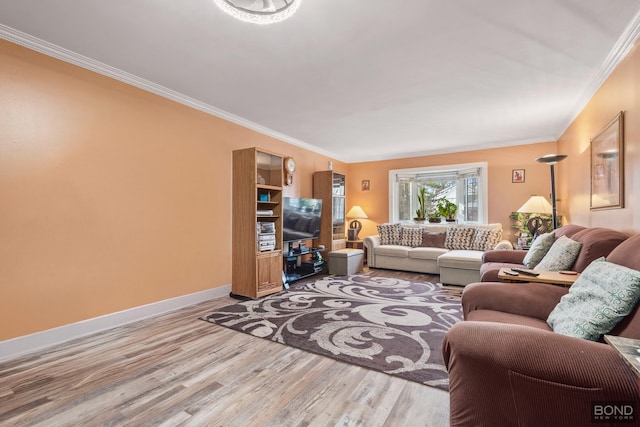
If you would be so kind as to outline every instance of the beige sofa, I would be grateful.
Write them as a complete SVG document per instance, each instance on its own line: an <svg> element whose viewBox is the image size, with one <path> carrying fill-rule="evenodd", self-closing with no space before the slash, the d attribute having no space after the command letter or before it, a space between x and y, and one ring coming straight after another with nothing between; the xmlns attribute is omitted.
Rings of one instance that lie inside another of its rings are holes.
<svg viewBox="0 0 640 427"><path fill-rule="evenodd" d="M385 244L380 235L368 236L364 239L364 244L367 251L367 263L369 267L427 273L440 275L440 281L445 284L464 285L475 282L480 280L480 268L482 264L482 256L485 250L492 249L513 249L511 243L506 240L501 240L502 230L502 224L475 225L449 224L400 225L402 229L413 229L417 228L427 233L445 235L445 244L436 246L410 245L405 244L401 241ZM452 237L460 231L464 229L464 238L458 239ZM491 239L479 239L485 237L490 233ZM390 224L386 224L378 227L383 227Z"/></svg>

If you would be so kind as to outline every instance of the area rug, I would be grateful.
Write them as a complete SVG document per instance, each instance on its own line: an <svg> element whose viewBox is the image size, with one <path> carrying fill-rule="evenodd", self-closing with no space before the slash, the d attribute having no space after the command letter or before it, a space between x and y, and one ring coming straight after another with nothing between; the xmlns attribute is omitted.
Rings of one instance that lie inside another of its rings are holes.
<svg viewBox="0 0 640 427"><path fill-rule="evenodd" d="M448 391L448 375L443 363L441 345L445 333L456 323L462 320L462 309L460 303L460 291L447 289L438 284L377 276L355 275L351 276L329 276L306 285L259 299L239 303L218 309L202 319L228 328L329 357Z"/></svg>

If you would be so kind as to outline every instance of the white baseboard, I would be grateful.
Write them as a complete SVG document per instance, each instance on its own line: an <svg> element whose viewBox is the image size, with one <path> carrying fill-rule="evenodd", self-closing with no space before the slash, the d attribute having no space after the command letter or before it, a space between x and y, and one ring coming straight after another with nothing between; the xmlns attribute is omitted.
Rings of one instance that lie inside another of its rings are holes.
<svg viewBox="0 0 640 427"><path fill-rule="evenodd" d="M0 342L0 361L32 352L77 338L168 312L209 300L229 295L231 288L231 284L223 286L133 308L66 325Z"/></svg>

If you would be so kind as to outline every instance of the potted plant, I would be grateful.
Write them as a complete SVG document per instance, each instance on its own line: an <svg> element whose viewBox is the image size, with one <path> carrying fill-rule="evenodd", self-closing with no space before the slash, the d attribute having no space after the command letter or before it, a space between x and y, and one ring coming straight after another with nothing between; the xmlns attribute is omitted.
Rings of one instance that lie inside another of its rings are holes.
<svg viewBox="0 0 640 427"><path fill-rule="evenodd" d="M426 189L423 185L419 190L417 198L418 198L418 202L419 206L416 212L416 217L413 219L416 221L424 221L427 215L426 208Z"/></svg>
<svg viewBox="0 0 640 427"><path fill-rule="evenodd" d="M431 212L428 215L428 219L429 223L440 223L442 218L438 211L436 210Z"/></svg>
<svg viewBox="0 0 640 427"><path fill-rule="evenodd" d="M446 219L446 221L452 222L456 220L456 214L458 210L458 206L456 204L445 198L440 198L437 203L437 209L439 214Z"/></svg>

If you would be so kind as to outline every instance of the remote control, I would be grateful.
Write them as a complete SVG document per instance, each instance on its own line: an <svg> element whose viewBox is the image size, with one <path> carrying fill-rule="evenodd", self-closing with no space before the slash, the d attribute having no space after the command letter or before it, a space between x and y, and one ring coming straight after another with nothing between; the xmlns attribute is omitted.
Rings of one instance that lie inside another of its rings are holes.
<svg viewBox="0 0 640 427"><path fill-rule="evenodd" d="M509 275L514 276L518 276L519 273L516 272L511 270L503 270L503 273Z"/></svg>
<svg viewBox="0 0 640 427"><path fill-rule="evenodd" d="M540 273L535 272L535 271L518 268L512 268L513 271L534 277L539 276Z"/></svg>

